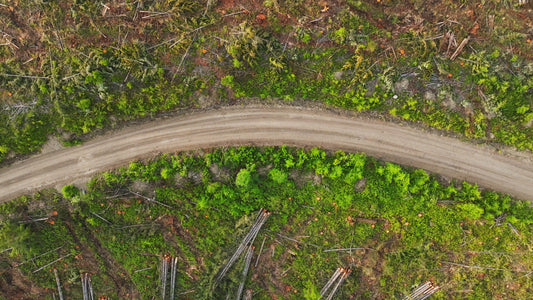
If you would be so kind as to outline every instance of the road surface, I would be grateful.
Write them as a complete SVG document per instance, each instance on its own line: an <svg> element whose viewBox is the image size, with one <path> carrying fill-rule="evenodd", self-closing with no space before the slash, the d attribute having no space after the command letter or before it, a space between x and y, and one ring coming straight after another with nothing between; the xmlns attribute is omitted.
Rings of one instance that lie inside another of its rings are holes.
<svg viewBox="0 0 533 300"><path fill-rule="evenodd" d="M451 138L388 122L345 116L332 112L312 110L294 107L269 108L261 107L234 107L195 113L170 119L159 120L126 128L97 138L81 145L37 155L0 170L0 203L21 195L31 193L44 188L57 187L77 181L84 180L97 173L127 164L131 161L149 157L161 153L220 146L261 145L319 146L326 149L364 152L371 156L404 165L412 166L449 177L476 183L482 187L510 194L520 199L533 201L533 155L527 154L517 157L503 155L488 147L470 144Z"/></svg>

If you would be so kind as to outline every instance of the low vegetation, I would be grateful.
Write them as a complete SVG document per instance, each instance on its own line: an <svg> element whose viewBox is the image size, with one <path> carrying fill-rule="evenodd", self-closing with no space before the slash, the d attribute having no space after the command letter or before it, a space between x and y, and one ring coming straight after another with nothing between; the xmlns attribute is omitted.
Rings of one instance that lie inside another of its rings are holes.
<svg viewBox="0 0 533 300"><path fill-rule="evenodd" d="M405 1L385 0L296 1L182 0L147 1L114 0L105 2L77 1L13 1L0 7L0 152L0 160L38 150L48 137L54 135L66 145L78 144L85 136L98 130L116 126L124 121L154 116L160 113L184 109L233 104L237 98L246 103L246 97L305 99L352 110L377 112L380 117L410 120L484 141L501 143L523 149L533 150L533 36L530 4L496 0L427 2L418 0Z"/></svg>
<svg viewBox="0 0 533 300"><path fill-rule="evenodd" d="M334 295L339 299L385 299L408 295L429 281L440 289L432 296L436 299L517 299L526 298L533 292L532 271L533 212L528 204L465 182L450 182L417 169L406 169L394 164L381 162L363 154L331 153L315 148L306 150L284 147L211 149L161 156L98 175L90 181L88 188L64 187L61 193L48 189L32 196L25 196L0 206L0 298L53 299L58 292L54 273L58 274L65 299L81 299L88 291L88 275L95 297L156 299L161 297L163 282L168 296L173 285L176 299L218 299L241 292L245 296L253 293L253 299L316 299L337 269L346 272ZM221 270L245 241L252 241L254 247L244 251L221 278ZM256 219L261 208L267 211L262 220ZM256 233L255 240L247 237Z"/></svg>

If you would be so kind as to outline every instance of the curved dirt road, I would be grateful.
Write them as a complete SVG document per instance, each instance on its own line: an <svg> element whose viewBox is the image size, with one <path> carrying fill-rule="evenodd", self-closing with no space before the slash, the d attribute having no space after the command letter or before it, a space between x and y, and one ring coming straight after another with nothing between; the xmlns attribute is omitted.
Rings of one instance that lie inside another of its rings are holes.
<svg viewBox="0 0 533 300"><path fill-rule="evenodd" d="M527 155L521 159L504 156L489 148L469 144L453 139L381 121L346 117L330 112L316 111L300 108L229 108L196 113L182 117L152 122L138 126L134 126L95 139L82 145L38 155L0 170L0 202L7 201L22 194L36 191L43 188L56 187L82 179L87 179L96 173L126 164L132 160L149 157L157 153L171 152L217 146L244 145L268 145L317 146L332 150L361 151L381 159L424 169L450 177L477 183L481 186L510 194L521 199L533 201L533 156Z"/></svg>

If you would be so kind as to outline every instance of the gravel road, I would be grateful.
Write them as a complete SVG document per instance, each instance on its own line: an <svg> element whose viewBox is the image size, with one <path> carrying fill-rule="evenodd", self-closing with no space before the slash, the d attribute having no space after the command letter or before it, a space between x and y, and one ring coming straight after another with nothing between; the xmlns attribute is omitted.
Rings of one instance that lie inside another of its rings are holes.
<svg viewBox="0 0 533 300"><path fill-rule="evenodd" d="M523 153L519 156L504 155L489 147L470 144L451 138L388 122L345 116L332 112L312 110L294 107L268 108L262 107L233 107L189 114L184 116L132 126L101 136L81 145L37 155L4 168L0 169L0 202L4 202L23 194L31 193L44 188L57 187L77 181L86 180L96 173L124 165L134 160L145 158L161 153L219 146L260 145L320 146L326 149L364 152L371 156L404 165L412 166L449 177L476 183L483 187L510 194L520 199L533 201L533 155Z"/></svg>

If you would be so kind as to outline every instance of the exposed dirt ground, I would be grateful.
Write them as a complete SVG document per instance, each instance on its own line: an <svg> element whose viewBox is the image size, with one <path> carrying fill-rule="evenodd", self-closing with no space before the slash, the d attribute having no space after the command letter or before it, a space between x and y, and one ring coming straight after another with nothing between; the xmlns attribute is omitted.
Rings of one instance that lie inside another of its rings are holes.
<svg viewBox="0 0 533 300"><path fill-rule="evenodd" d="M128 163L133 160L145 158L160 153L211 147L247 145L268 145L317 146L332 150L361 151L381 159L428 170L449 177L477 183L483 187L510 194L518 198L533 201L533 155L526 153L503 155L491 147L471 144L440 135L381 121L364 119L332 112L318 111L295 107L234 107L190 114L182 117L156 121L123 129L97 138L80 146L59 150L38 155L0 170L1 201L7 201L17 196L49 187L58 187Z"/></svg>

